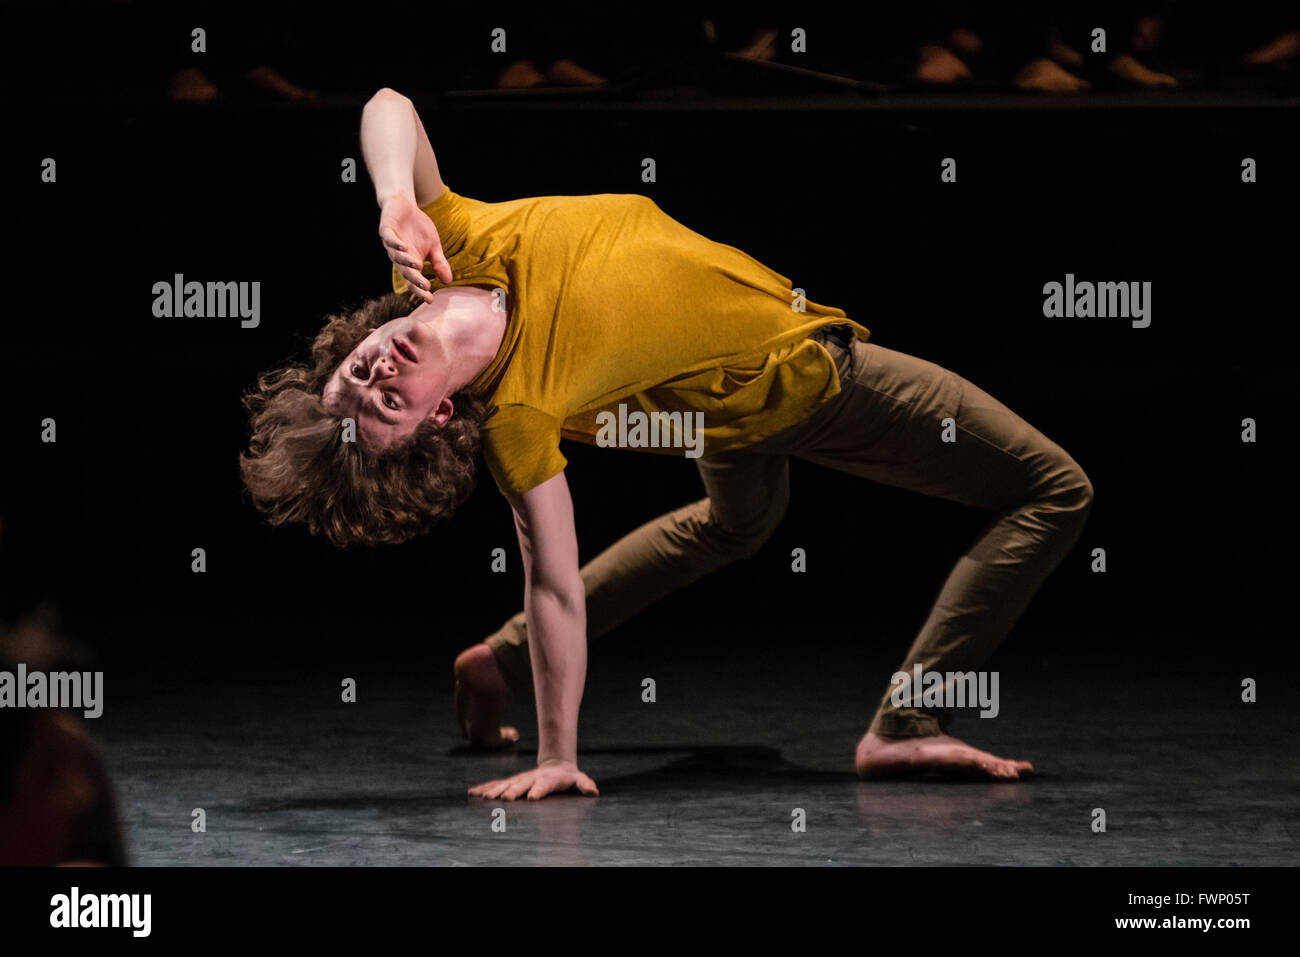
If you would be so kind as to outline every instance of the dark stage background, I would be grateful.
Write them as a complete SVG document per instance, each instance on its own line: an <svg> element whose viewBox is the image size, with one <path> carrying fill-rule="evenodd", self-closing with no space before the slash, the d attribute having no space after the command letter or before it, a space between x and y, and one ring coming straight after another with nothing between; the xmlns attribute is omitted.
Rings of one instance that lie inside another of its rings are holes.
<svg viewBox="0 0 1300 957"><path fill-rule="evenodd" d="M690 97L636 102L561 100L498 104L425 95L373 65L370 78L413 95L451 188L487 202L538 194L644 192L691 229L744 250L867 326L878 344L929 358L976 382L1064 446L1088 472L1098 493L1089 527L994 661L1049 663L1067 647L1117 675L1151 663L1221 670L1227 692L1289 652L1295 506L1292 484L1296 159L1293 114L1282 101L1163 103L1144 98L1045 103L1005 96L967 103L811 95L732 102ZM11 86L5 169L7 226L1 556L6 622L47 600L107 669L287 676L306 665L407 671L447 688L452 654L488 634L521 605L522 581L510 513L487 477L451 525L404 546L341 552L299 530L266 528L241 493L236 460L247 434L239 397L258 372L302 352L326 313L390 289L370 183L339 181L343 158L360 160L360 97L334 96L307 108L251 103L192 109ZM688 663L702 638L735 669L762 669L766 648L863 643L899 660L948 569L987 516L795 462L790 513L765 549L662 603L600 644L596 653ZM703 495L690 462L565 443L584 561L640 522ZM1143 330L1121 320L1045 320L1041 286L1070 272L1080 279L1152 282L1153 322ZM154 319L152 285L177 273L199 280L261 281L262 325L242 330L237 320ZM879 696L884 675L863 675L864 704ZM40 160L57 158L58 184L40 183ZM1242 157L1259 161L1259 183L1240 182ZM957 158L958 183L940 183L939 161ZM1259 443L1239 440L1244 416L1259 421ZM793 547L808 549L808 573L789 571ZM490 572L494 547L509 552L508 574ZM58 443L42 444L40 421L56 418ZM207 573L190 572L192 548L207 549ZM658 182L640 182L641 159L657 160ZM1091 573L1089 552L1104 547L1108 571Z"/></svg>

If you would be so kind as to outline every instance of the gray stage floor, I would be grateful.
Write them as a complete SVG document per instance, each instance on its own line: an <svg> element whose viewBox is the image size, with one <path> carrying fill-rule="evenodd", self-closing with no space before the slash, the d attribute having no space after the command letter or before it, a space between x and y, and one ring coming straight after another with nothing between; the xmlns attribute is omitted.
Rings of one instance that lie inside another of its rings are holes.
<svg viewBox="0 0 1300 957"><path fill-rule="evenodd" d="M990 721L964 715L951 731L979 746L1035 762L1040 776L1025 783L858 782L850 757L893 662L865 651L821 647L813 659L765 652L760 666L727 652L686 656L678 651L648 667L646 655L594 655L583 714L582 765L603 790L599 798L566 797L533 803L487 802L465 795L467 786L530 766L536 739L525 699L516 710L526 747L517 754L465 754L452 719L449 665L397 660L243 677L124 677L107 685L105 716L92 724L113 769L134 863L145 865L795 864L800 865L1216 865L1295 864L1300 824L1295 798L1300 770L1292 737L1297 715L1280 681L1261 676L1263 704L1241 704L1238 676L1222 674L1206 661L1156 675L1131 660L1105 667L1027 656L1002 665L1002 715ZM338 704L340 679L358 678L358 704ZM658 702L641 702L640 679L656 678ZM206 810L207 833L191 831L192 809ZM495 807L506 808L506 832L491 830ZM795 808L806 810L807 832L790 829ZM1106 833L1091 830L1095 807L1106 810Z"/></svg>

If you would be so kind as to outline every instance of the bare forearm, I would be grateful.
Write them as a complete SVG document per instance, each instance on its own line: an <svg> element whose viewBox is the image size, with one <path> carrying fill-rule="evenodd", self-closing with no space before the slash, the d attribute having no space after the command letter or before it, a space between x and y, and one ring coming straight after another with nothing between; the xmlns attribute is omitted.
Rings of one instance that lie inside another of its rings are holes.
<svg viewBox="0 0 1300 957"><path fill-rule="evenodd" d="M423 205L437 198L443 191L444 187L430 141L413 103L406 97L386 87L368 101L363 111L361 129L362 153L381 207L389 197L400 194L417 205Z"/></svg>
<svg viewBox="0 0 1300 957"><path fill-rule="evenodd" d="M413 107L407 98L391 90L386 89L380 91L367 102L362 114L361 133L362 153L380 205L390 196L400 193L415 203L415 193L413 172L416 152L416 127Z"/></svg>
<svg viewBox="0 0 1300 957"><path fill-rule="evenodd" d="M559 588L526 586L524 603L527 629L529 635L539 729L538 763L558 760L576 764L578 718L585 681L587 657L585 598L582 582L579 578L575 583Z"/></svg>

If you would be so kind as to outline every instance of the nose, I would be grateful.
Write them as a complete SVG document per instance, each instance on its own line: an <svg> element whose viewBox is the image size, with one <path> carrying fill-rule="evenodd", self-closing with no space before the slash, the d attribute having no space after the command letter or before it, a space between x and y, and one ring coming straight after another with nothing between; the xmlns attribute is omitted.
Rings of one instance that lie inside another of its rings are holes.
<svg viewBox="0 0 1300 957"><path fill-rule="evenodd" d="M380 380L392 377L396 375L398 371L396 363L390 355L380 354L374 360L371 367L371 378Z"/></svg>

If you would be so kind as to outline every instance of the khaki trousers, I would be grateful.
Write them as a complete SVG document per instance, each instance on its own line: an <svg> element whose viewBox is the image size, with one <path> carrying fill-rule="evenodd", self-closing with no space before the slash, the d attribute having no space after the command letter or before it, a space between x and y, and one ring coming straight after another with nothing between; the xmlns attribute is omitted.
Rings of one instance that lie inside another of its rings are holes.
<svg viewBox="0 0 1300 957"><path fill-rule="evenodd" d="M930 362L854 338L844 325L821 329L815 335L837 362L842 391L806 420L752 446L695 459L708 496L650 522L624 536L580 570L586 587L588 640L599 637L664 596L737 559L754 555L783 518L789 497L788 459L793 456L877 482L963 503L994 514L952 569L899 670L911 676L916 663L926 672L977 671L1009 633L1040 585L1078 541L1094 495L1088 477L1069 455L1009 409L965 379ZM953 717L951 708L894 706L891 687L884 695L870 728L877 734L901 737L941 734ZM508 682L517 690L532 686L525 620L522 610L487 639Z"/></svg>

